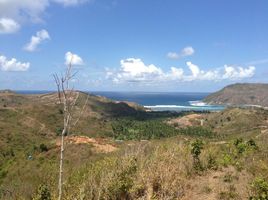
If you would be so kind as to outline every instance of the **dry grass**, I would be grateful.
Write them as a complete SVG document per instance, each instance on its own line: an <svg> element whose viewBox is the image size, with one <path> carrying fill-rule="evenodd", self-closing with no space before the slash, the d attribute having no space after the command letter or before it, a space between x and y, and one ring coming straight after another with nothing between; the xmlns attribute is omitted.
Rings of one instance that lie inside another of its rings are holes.
<svg viewBox="0 0 268 200"><path fill-rule="evenodd" d="M182 127L187 127L196 125L200 125L201 123L201 119L204 117L200 114L190 114L182 117L170 119L170 120L166 122L169 124L174 125L184 128Z"/></svg>

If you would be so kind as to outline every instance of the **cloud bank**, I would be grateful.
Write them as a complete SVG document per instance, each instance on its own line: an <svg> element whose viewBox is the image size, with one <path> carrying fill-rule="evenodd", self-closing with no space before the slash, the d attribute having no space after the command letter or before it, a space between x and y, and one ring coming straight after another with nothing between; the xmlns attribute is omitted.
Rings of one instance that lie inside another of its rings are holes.
<svg viewBox="0 0 268 200"><path fill-rule="evenodd" d="M153 64L147 65L139 58L128 58L120 61L120 66L119 70L114 70L114 71L107 69L106 76L108 79L112 79L114 83L135 82L157 82L178 81L182 82L191 81L211 81L234 80L239 80L247 78L251 78L255 73L255 67L253 66L244 67L224 65L223 67L211 70L203 70L198 66L190 62L186 62L186 64L190 73L186 73L183 68L172 67L167 71L163 71L161 68L154 65Z"/></svg>
<svg viewBox="0 0 268 200"><path fill-rule="evenodd" d="M31 37L31 41L27 44L25 45L24 49L27 51L32 52L36 50L39 44L46 40L49 40L50 38L49 33L45 30L44 29L39 31L38 31L35 36L33 36Z"/></svg>
<svg viewBox="0 0 268 200"><path fill-rule="evenodd" d="M1 55L0 56L0 69L3 71L27 71L30 67L30 63L28 62L23 62L25 63L17 61L17 59L15 58L11 58L9 61L5 56Z"/></svg>

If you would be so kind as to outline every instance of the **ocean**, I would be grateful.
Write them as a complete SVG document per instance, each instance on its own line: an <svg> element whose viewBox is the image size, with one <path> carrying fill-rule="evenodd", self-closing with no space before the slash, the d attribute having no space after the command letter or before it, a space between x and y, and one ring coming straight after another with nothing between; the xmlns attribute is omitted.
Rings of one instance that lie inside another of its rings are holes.
<svg viewBox="0 0 268 200"><path fill-rule="evenodd" d="M201 101L210 93L201 93L179 92L113 92L95 91L90 93L96 95L104 96L113 100L120 101L125 101L134 102L156 111L219 111L224 109L224 106L212 105L208 105ZM42 94L52 92L50 91L16 91L17 93L24 94Z"/></svg>
<svg viewBox="0 0 268 200"><path fill-rule="evenodd" d="M219 111L224 109L224 106L212 105L208 105L201 101L211 93L201 93L179 92L90 92L96 95L100 95L114 100L121 101L126 101L135 102L147 108L149 108L155 111Z"/></svg>

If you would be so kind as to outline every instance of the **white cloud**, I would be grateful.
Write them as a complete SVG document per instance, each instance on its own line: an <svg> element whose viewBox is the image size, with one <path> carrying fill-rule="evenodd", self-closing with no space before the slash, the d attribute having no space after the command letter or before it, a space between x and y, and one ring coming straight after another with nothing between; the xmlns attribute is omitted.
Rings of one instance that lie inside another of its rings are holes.
<svg viewBox="0 0 268 200"><path fill-rule="evenodd" d="M190 72L189 74L185 72L183 68L172 67L167 72L163 71L160 67L156 67L154 64L146 65L141 59L129 58L120 61L120 69L116 71L107 69L106 72L106 78L113 80L115 83L132 82L138 82L142 83L147 82L157 82L178 81L182 82L191 81L210 81L233 80L238 80L254 76L255 72L255 66L244 67L237 67L229 66L225 65L224 67L210 70L202 70L196 65L190 62L185 62Z"/></svg>
<svg viewBox="0 0 268 200"><path fill-rule="evenodd" d="M222 79L220 74L220 70L218 69L214 70L210 70L206 71L202 70L196 65L190 62L186 62L186 64L191 72L191 74L184 77L185 82L186 81L201 80L213 80L215 81L220 80Z"/></svg>
<svg viewBox="0 0 268 200"><path fill-rule="evenodd" d="M173 59L181 59L179 58L190 56L194 54L195 50L192 48L194 47L188 46L184 48L178 53L174 52L169 52L167 55L168 58Z"/></svg>
<svg viewBox="0 0 268 200"><path fill-rule="evenodd" d="M17 22L12 19L8 18L1 18L0 21L0 34L5 34L17 32L20 28L20 26Z"/></svg>
<svg viewBox="0 0 268 200"><path fill-rule="evenodd" d="M53 1L64 5L65 6L75 6L86 2L87 1L89 0L53 0Z"/></svg>
<svg viewBox="0 0 268 200"><path fill-rule="evenodd" d="M30 65L30 63L28 62L23 63L18 61L16 60L18 59L12 58L9 60L4 56L2 55L0 55L0 69L3 71L27 71L29 69Z"/></svg>
<svg viewBox="0 0 268 200"><path fill-rule="evenodd" d="M76 54L70 53L72 52L67 52L65 55L65 64L68 65L71 63L73 65L83 65L84 63L81 57Z"/></svg>
<svg viewBox="0 0 268 200"><path fill-rule="evenodd" d="M197 77L200 75L200 70L198 66L191 63L192 62L188 62L186 63L190 70L191 70L192 74L192 76L196 78Z"/></svg>
<svg viewBox="0 0 268 200"><path fill-rule="evenodd" d="M171 59L179 59L179 54L175 52L168 52L167 57Z"/></svg>
<svg viewBox="0 0 268 200"><path fill-rule="evenodd" d="M14 33L18 31L20 29L20 25L15 21L13 19L7 18L1 18L0 21L0 34Z"/></svg>
<svg viewBox="0 0 268 200"><path fill-rule="evenodd" d="M45 30L44 29L39 31L36 34L36 36L33 36L31 37L31 41L27 44L26 44L24 48L26 51L30 51L31 52L35 51L38 45L42 42L46 40L49 40L50 38L49 33Z"/></svg>
<svg viewBox="0 0 268 200"><path fill-rule="evenodd" d="M181 55L182 57L187 56L193 55L195 51L194 51L193 47L189 46L187 47L186 47L181 51Z"/></svg>
<svg viewBox="0 0 268 200"><path fill-rule="evenodd" d="M238 79L249 78L253 76L254 76L256 68L254 66L250 66L247 68L237 67L229 66L225 65L224 68L225 74L224 72L223 79L231 79L233 80Z"/></svg>
<svg viewBox="0 0 268 200"><path fill-rule="evenodd" d="M114 82L119 82L124 81L133 82L148 81L152 81L161 77L163 73L162 70L154 65L145 65L142 61L141 59L129 58L128 59L122 60L120 62L121 66L119 71L116 73L107 71L107 76L110 77L112 76Z"/></svg>
<svg viewBox="0 0 268 200"><path fill-rule="evenodd" d="M12 18L13 20L22 22L26 20L29 20L33 22L37 22L41 21L42 15L45 11L46 9L49 5L49 0L0 0L0 17L5 17Z"/></svg>
<svg viewBox="0 0 268 200"><path fill-rule="evenodd" d="M168 78L172 80L181 80L183 79L184 71L182 68L171 67L170 72L167 72L169 73L165 76Z"/></svg>
<svg viewBox="0 0 268 200"><path fill-rule="evenodd" d="M18 30L19 25L23 24L29 21L35 23L42 22L44 14L46 14L46 10L51 4L52 3L56 3L60 4L64 6L75 6L88 1L90 0L0 0L0 19L3 18L7 18L13 20L17 25L15 30ZM4 28L0 26L0 30Z"/></svg>

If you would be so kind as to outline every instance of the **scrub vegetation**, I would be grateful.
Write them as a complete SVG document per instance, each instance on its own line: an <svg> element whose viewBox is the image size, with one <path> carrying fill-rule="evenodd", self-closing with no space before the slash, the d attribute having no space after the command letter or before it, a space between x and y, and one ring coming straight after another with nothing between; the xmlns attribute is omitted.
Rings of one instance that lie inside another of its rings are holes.
<svg viewBox="0 0 268 200"><path fill-rule="evenodd" d="M85 111L74 129L65 137L66 147L64 154L64 162L62 199L151 199L241 199L264 200L268 199L268 111L257 108L228 108L224 111L213 113L198 113L198 117L186 126L179 123L168 123L194 113L146 112L142 107L125 102L114 102L106 98L80 93L74 110L78 110L88 98ZM57 102L57 94L29 95L20 95L10 92L0 93L0 199L30 199L41 200L58 199L58 168L60 147L59 142L63 112ZM202 127L199 120L203 120Z"/></svg>

